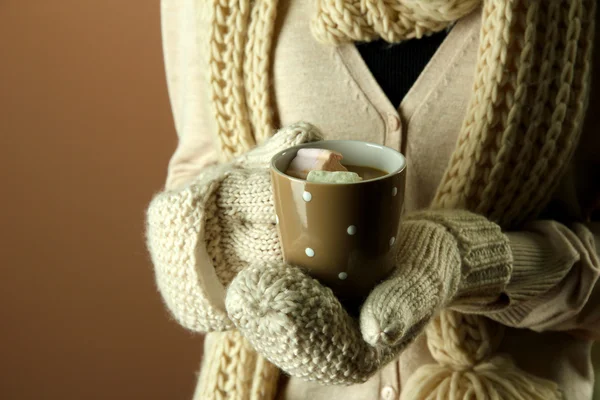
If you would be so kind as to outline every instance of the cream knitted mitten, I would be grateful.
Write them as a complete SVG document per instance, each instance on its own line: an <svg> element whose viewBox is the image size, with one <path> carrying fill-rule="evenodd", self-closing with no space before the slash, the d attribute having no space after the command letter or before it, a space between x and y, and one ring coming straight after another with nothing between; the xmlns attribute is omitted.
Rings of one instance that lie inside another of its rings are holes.
<svg viewBox="0 0 600 400"><path fill-rule="evenodd" d="M512 255L508 239L501 231L499 226L478 215L465 211L455 210L451 211L425 211L406 216L401 227L402 245L398 254L398 267L389 279L375 288L362 308L360 319L363 336L368 343L386 347L414 338L437 311L446 306L458 307L462 310L490 308L503 304L506 300L503 291L508 283L512 270Z"/></svg>
<svg viewBox="0 0 600 400"><path fill-rule="evenodd" d="M284 128L260 146L229 163L208 167L183 189L161 192L152 199L147 214L147 244L154 264L157 284L167 306L177 321L191 330L203 332L227 330L235 327L226 314L224 300L226 287L237 272L248 266L268 262L283 262L276 230L269 169L270 159L278 152L295 145L321 139L321 134L314 126L304 123L298 123Z"/></svg>
<svg viewBox="0 0 600 400"><path fill-rule="evenodd" d="M295 267L267 263L246 268L232 281L227 293L226 306L230 317L243 334L262 355L292 376L332 384L351 384L365 381L382 366L391 360L420 333L425 325L435 313L455 300L461 304L482 304L497 301L510 277L512 261L508 240L501 232L499 227L480 216L464 211L427 211L407 216L401 225L398 246L397 267L393 275L374 289L361 309L360 324L348 315L331 291Z"/></svg>

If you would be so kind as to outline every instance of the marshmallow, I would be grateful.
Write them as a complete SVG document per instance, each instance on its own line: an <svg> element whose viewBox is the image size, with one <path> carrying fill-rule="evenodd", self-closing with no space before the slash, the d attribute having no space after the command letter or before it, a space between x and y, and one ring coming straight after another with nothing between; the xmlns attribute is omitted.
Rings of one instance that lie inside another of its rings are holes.
<svg viewBox="0 0 600 400"><path fill-rule="evenodd" d="M342 171L311 171L307 177L307 181L311 182L320 183L332 183L343 184L361 182L362 178L358 174L354 172Z"/></svg>
<svg viewBox="0 0 600 400"><path fill-rule="evenodd" d="M304 148L298 150L296 157L292 160L285 174L302 179L306 179L310 171L348 171L340 162L342 158L342 154L332 151L323 149L311 148Z"/></svg>

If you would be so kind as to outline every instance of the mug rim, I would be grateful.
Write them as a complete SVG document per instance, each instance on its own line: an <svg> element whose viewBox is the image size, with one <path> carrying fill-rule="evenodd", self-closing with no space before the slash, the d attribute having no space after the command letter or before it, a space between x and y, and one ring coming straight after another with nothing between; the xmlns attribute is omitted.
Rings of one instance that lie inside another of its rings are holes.
<svg viewBox="0 0 600 400"><path fill-rule="evenodd" d="M344 140L323 140L305 143L287 148L277 153L271 158L270 165L270 170L279 175L296 182L303 182L318 185L334 185L338 186L351 185L358 185L383 180L400 173L406 169L406 157L400 152L390 147L370 142L358 140ZM320 143L333 143L358 143L384 151L391 151L395 156L399 156L402 163L399 168L380 177L379 177L358 182L346 183L316 182L312 182L291 176L282 171L275 165L278 159L286 154L287 152L301 149L311 145L317 145Z"/></svg>

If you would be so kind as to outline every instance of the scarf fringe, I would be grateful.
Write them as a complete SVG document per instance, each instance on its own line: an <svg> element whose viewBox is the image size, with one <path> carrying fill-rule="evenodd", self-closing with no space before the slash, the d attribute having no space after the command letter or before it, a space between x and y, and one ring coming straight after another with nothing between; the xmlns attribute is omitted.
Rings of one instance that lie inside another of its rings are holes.
<svg viewBox="0 0 600 400"><path fill-rule="evenodd" d="M562 400L563 396L556 383L537 377L517 368L507 356L497 356L487 361L476 365L470 369L457 369L449 365L431 364L421 367L411 376L402 389L400 400L433 400L437 399L460 400Z"/></svg>

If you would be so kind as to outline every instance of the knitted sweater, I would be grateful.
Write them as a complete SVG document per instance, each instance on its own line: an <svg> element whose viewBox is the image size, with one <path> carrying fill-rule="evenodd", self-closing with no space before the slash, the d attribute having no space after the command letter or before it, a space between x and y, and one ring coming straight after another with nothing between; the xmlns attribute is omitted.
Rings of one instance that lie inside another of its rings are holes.
<svg viewBox="0 0 600 400"><path fill-rule="evenodd" d="M477 13L466 19L455 28L397 110L386 99L352 45L342 45L336 48L318 47L310 35L308 25L309 6L303 2L281 2L273 67L275 107L281 126L300 120L311 121L321 128L329 138L354 138L382 143L403 150L409 158L406 201L408 210L423 208L430 203L451 155L467 106L474 78L474 65L479 41L479 19ZM201 3L191 2L171 8L168 2L163 2L164 34L168 77L180 143L171 163L167 188L181 187L207 165L216 161L218 144L216 122L209 106L211 99L203 73L208 69L207 53L199 45L209 34L202 26L209 23L208 12ZM589 336L598 335L598 317L593 300L598 273L597 247L598 236L582 225L575 225L571 231L555 223L541 223L528 228L533 235L524 235L522 241L530 251L541 252L551 259L560 259L561 280L547 283L542 298L504 316L511 325L543 331L575 331ZM565 334L551 333L531 336L530 332L509 329L503 349L518 358L527 358L527 354L537 357L526 369L558 382L573 399L582 399L589 394L590 378L586 360L590 344ZM291 379L279 393L288 398L323 397L376 398L379 388L388 393L399 392L402 383L418 365L432 360L422 341L411 346L401 358L364 385L347 389L324 387ZM589 165L595 144L587 133L595 128L589 124L583 134L588 146L579 151L555 198L562 217L583 219L577 187L593 187ZM544 357L555 362L562 357L560 370L548 370ZM513 290L517 291L528 276L513 278ZM583 369L585 373L575 376L573 371ZM568 348L569 352L557 353L558 348ZM307 76L312 77L313 84L307 84ZM532 344L522 349L520 343Z"/></svg>

